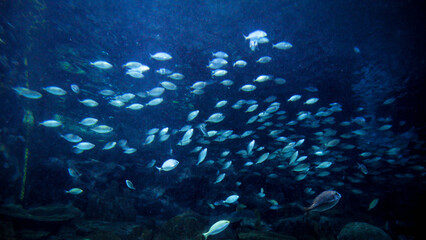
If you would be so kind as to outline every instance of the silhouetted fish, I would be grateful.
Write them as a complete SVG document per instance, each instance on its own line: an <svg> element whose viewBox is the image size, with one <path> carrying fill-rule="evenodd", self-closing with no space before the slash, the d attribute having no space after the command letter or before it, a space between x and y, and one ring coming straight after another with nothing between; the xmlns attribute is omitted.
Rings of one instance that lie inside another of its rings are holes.
<svg viewBox="0 0 426 240"><path fill-rule="evenodd" d="M305 208L305 211L310 212L308 211L313 211L322 212L332 208L333 207L337 204L341 197L341 196L338 192L330 190L328 190L321 193L314 199L313 203L309 207Z"/></svg>

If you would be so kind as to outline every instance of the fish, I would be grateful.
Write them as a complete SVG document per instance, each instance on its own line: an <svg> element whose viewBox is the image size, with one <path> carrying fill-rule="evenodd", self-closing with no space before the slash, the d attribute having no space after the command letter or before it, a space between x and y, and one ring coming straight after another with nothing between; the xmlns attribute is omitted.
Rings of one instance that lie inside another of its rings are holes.
<svg viewBox="0 0 426 240"><path fill-rule="evenodd" d="M191 112L190 112L187 117L187 121L191 121L195 119L198 115L199 114L199 110L195 110Z"/></svg>
<svg viewBox="0 0 426 240"><path fill-rule="evenodd" d="M272 59L272 58L268 56L265 56L261 57L255 62L264 64L266 63L269 63Z"/></svg>
<svg viewBox="0 0 426 240"><path fill-rule="evenodd" d="M231 80L227 79L220 82L220 83L225 86L231 86L235 83Z"/></svg>
<svg viewBox="0 0 426 240"><path fill-rule="evenodd" d="M164 68L159 68L161 69L156 70L156 74L157 73L161 75L168 75L172 73L172 71L168 69Z"/></svg>
<svg viewBox="0 0 426 240"><path fill-rule="evenodd" d="M168 81L164 81L160 83L161 86L168 90L175 91L173 90L177 90L177 86L174 84Z"/></svg>
<svg viewBox="0 0 426 240"><path fill-rule="evenodd" d="M52 128L61 126L63 124L59 121L55 120L46 120L40 123L39 124L39 125L43 125L43 126Z"/></svg>
<svg viewBox="0 0 426 240"><path fill-rule="evenodd" d="M89 142L80 142L80 143L72 147L75 148L82 150L90 150L94 148L95 146L95 145Z"/></svg>
<svg viewBox="0 0 426 240"><path fill-rule="evenodd" d="M115 147L117 143L118 142L112 141L114 142L109 142L105 144L105 146L101 149L104 150L109 150Z"/></svg>
<svg viewBox="0 0 426 240"><path fill-rule="evenodd" d="M137 79L144 78L144 76L142 72L137 70L138 69L130 69L126 71L126 75L128 75L134 78L139 78Z"/></svg>
<svg viewBox="0 0 426 240"><path fill-rule="evenodd" d="M152 55L150 55L150 58L152 58L158 61L167 61L172 59L172 56L169 54L165 52L158 52Z"/></svg>
<svg viewBox="0 0 426 240"><path fill-rule="evenodd" d="M330 167L332 164L332 162L328 161L324 161L326 162L322 162L317 166L315 167L321 169L322 169Z"/></svg>
<svg viewBox="0 0 426 240"><path fill-rule="evenodd" d="M216 103L215 108L220 108L226 105L228 101L224 100L217 102L217 105Z"/></svg>
<svg viewBox="0 0 426 240"><path fill-rule="evenodd" d="M70 87L73 92L77 94L81 93L80 92L80 89L78 85L74 84L71 84Z"/></svg>
<svg viewBox="0 0 426 240"><path fill-rule="evenodd" d="M121 107L125 105L125 103L123 101L119 100L112 100L108 103L111 105L117 107Z"/></svg>
<svg viewBox="0 0 426 240"><path fill-rule="evenodd" d="M145 105L148 106L155 106L161 104L163 102L163 98L155 98L151 100Z"/></svg>
<svg viewBox="0 0 426 240"><path fill-rule="evenodd" d="M247 85L244 85L239 89L245 92L251 92L255 90L256 88L256 86L249 84L245 84Z"/></svg>
<svg viewBox="0 0 426 240"><path fill-rule="evenodd" d="M109 133L113 131L113 128L109 126L105 125L101 125L97 126L91 129L93 131L97 133L103 134L105 133Z"/></svg>
<svg viewBox="0 0 426 240"><path fill-rule="evenodd" d="M203 233L204 239L207 240L208 236L213 235L219 234L219 233L223 231L229 226L230 222L229 220L220 220L212 225L209 230L205 233Z"/></svg>
<svg viewBox="0 0 426 240"><path fill-rule="evenodd" d="M239 196L237 195L232 195L228 196L225 200L218 201L213 204L216 205L216 206L226 204L224 205L230 204L232 204L236 203L239 198Z"/></svg>
<svg viewBox="0 0 426 240"><path fill-rule="evenodd" d="M263 162L267 159L268 159L268 158L270 154L271 153L267 152L263 154L258 158L258 159L256 163L257 164L259 164Z"/></svg>
<svg viewBox="0 0 426 240"><path fill-rule="evenodd" d="M210 116L209 117L206 121L206 122L217 123L223 121L225 117L222 113L215 113Z"/></svg>
<svg viewBox="0 0 426 240"><path fill-rule="evenodd" d="M69 190L64 191L66 192L65 193L74 195L78 195L82 193L83 191L82 189L78 188L73 188Z"/></svg>
<svg viewBox="0 0 426 240"><path fill-rule="evenodd" d="M294 95L292 96L286 101L291 102L298 101L301 97L301 95Z"/></svg>
<svg viewBox="0 0 426 240"><path fill-rule="evenodd" d="M375 208L378 203L379 199L380 198L377 198L373 199L370 203L367 211L369 211L374 208Z"/></svg>
<svg viewBox="0 0 426 240"><path fill-rule="evenodd" d="M337 192L332 190L326 190L328 191L324 191L317 196L309 207L304 208L305 212L313 211L322 212L330 209L336 205L339 201L341 199L341 195Z"/></svg>
<svg viewBox="0 0 426 240"><path fill-rule="evenodd" d="M125 180L125 182L128 188L134 190L135 190L133 183L129 180Z"/></svg>
<svg viewBox="0 0 426 240"><path fill-rule="evenodd" d="M220 182L225 178L226 175L227 174L223 173L219 175L218 176L215 181L214 184L216 184Z"/></svg>
<svg viewBox="0 0 426 240"><path fill-rule="evenodd" d="M257 30L252 32L247 36L243 35L243 36L245 39L246 40L257 40L259 39L267 36L267 33L262 30Z"/></svg>
<svg viewBox="0 0 426 240"><path fill-rule="evenodd" d="M213 56L217 58L228 58L229 56L228 54L222 51L217 51L219 52L212 53Z"/></svg>
<svg viewBox="0 0 426 240"><path fill-rule="evenodd" d="M206 157L207 153L207 148L204 148L199 154L198 161L196 165L198 165L204 161Z"/></svg>
<svg viewBox="0 0 426 240"><path fill-rule="evenodd" d="M280 50L287 50L293 47L293 45L292 44L288 42L283 41L276 44L272 44L274 45L271 47L276 48Z"/></svg>
<svg viewBox="0 0 426 240"><path fill-rule="evenodd" d="M97 107L99 105L98 102L94 101L96 100L90 99L85 99L79 102L88 107Z"/></svg>
<svg viewBox="0 0 426 240"><path fill-rule="evenodd" d="M81 176L82 174L80 173L76 170L72 168L68 168L68 172L71 177L77 178Z"/></svg>
<svg viewBox="0 0 426 240"><path fill-rule="evenodd" d="M257 197L261 198L265 197L264 189L262 188L261 188L259 193L256 194Z"/></svg>
<svg viewBox="0 0 426 240"><path fill-rule="evenodd" d="M221 69L217 69L213 71L212 72L212 76L215 77L220 77L224 76L229 72L226 70Z"/></svg>
<svg viewBox="0 0 426 240"><path fill-rule="evenodd" d="M142 64L138 62L132 61L128 62L126 64L122 65L122 67L131 68L138 68L142 67Z"/></svg>
<svg viewBox="0 0 426 240"><path fill-rule="evenodd" d="M286 80L282 78L275 78L274 81L276 84L281 85L285 84L286 82Z"/></svg>
<svg viewBox="0 0 426 240"><path fill-rule="evenodd" d="M174 73L172 74L167 76L167 77L172 79L175 80L182 80L184 77L184 75L180 73Z"/></svg>
<svg viewBox="0 0 426 240"><path fill-rule="evenodd" d="M53 95L62 96L67 94L67 92L63 89L59 87L53 86L48 86L50 87L46 87L42 89Z"/></svg>
<svg viewBox="0 0 426 240"><path fill-rule="evenodd" d="M134 110L139 110L143 108L144 106L144 105L137 103L133 103L135 104L132 104L126 107L127 109Z"/></svg>
<svg viewBox="0 0 426 240"><path fill-rule="evenodd" d="M272 77L268 75L261 75L257 77L254 81L255 82L264 82L270 80Z"/></svg>
<svg viewBox="0 0 426 240"><path fill-rule="evenodd" d="M154 141L155 137L155 135L148 135L146 139L145 140L145 141L143 145L147 145L152 143Z"/></svg>
<svg viewBox="0 0 426 240"><path fill-rule="evenodd" d="M157 168L159 172L164 171L170 171L174 169L178 166L179 163L180 162L175 159L169 159L167 160L163 163L161 167L155 167Z"/></svg>
<svg viewBox="0 0 426 240"><path fill-rule="evenodd" d="M88 118L85 118L78 123L85 126L90 126L95 125L98 121L98 119L90 117L86 117Z"/></svg>
<svg viewBox="0 0 426 240"><path fill-rule="evenodd" d="M105 70L108 69L110 69L114 66L106 61L96 61L94 62L90 62L90 65L92 65L96 67L97 68Z"/></svg>
<svg viewBox="0 0 426 240"><path fill-rule="evenodd" d="M31 99L40 99L42 96L42 94L34 90L31 90L27 88L23 87L16 87L12 88L17 94L25 97Z"/></svg>
<svg viewBox="0 0 426 240"><path fill-rule="evenodd" d="M306 100L304 104L310 105L315 103L320 99L318 98L311 98L307 100Z"/></svg>
<svg viewBox="0 0 426 240"><path fill-rule="evenodd" d="M156 87L146 92L148 95L149 96L154 97L158 97L162 95L166 89L162 87Z"/></svg>
<svg viewBox="0 0 426 240"><path fill-rule="evenodd" d="M104 96L111 96L115 94L116 93L112 90L108 89L104 89L100 91L99 90L99 94L103 95Z"/></svg>
<svg viewBox="0 0 426 240"><path fill-rule="evenodd" d="M69 133L64 135L59 135L63 138L69 142L76 143L83 141L81 140L83 139L79 136L75 134Z"/></svg>
<svg viewBox="0 0 426 240"><path fill-rule="evenodd" d="M234 67L244 68L247 64L247 62L243 60L238 60L233 64L233 68Z"/></svg>

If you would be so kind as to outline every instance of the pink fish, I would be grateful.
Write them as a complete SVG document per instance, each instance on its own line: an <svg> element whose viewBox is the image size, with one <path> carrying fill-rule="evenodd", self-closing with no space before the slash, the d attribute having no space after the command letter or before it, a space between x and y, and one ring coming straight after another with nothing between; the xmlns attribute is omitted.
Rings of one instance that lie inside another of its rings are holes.
<svg viewBox="0 0 426 240"><path fill-rule="evenodd" d="M322 212L332 208L333 207L337 204L341 197L341 195L337 192L332 190L328 190L321 193L314 199L313 203L308 207L303 209L307 212L312 211Z"/></svg>

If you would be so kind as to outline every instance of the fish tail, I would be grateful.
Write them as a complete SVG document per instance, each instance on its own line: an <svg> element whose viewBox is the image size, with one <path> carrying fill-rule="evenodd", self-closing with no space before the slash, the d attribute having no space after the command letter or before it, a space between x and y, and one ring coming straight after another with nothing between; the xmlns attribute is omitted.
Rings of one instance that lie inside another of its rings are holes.
<svg viewBox="0 0 426 240"><path fill-rule="evenodd" d="M156 170L157 168L160 173L162 169L158 167L156 167Z"/></svg>
<svg viewBox="0 0 426 240"><path fill-rule="evenodd" d="M203 233L204 239L207 240L208 236L208 233Z"/></svg>
<svg viewBox="0 0 426 240"><path fill-rule="evenodd" d="M244 40L248 40L248 37L243 34L243 37L246 39Z"/></svg>

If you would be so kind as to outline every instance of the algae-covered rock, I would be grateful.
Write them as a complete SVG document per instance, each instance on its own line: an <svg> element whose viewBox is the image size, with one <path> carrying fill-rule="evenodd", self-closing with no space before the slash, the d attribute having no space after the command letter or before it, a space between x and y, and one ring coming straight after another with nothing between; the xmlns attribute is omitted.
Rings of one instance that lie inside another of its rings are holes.
<svg viewBox="0 0 426 240"><path fill-rule="evenodd" d="M198 240L202 240L203 238L202 234L207 224L206 222L202 221L201 217L193 213L185 213L174 217L167 221L163 226L160 235L165 235L169 238L160 238L163 239L184 240L189 239ZM154 239L158 239L157 235Z"/></svg>
<svg viewBox="0 0 426 240"><path fill-rule="evenodd" d="M291 236L277 233L273 232L255 231L241 231L243 232L239 232L238 235L239 239L244 240L296 240L296 238Z"/></svg>
<svg viewBox="0 0 426 240"><path fill-rule="evenodd" d="M81 211L71 205L55 204L25 209L21 205L11 204L0 205L0 215L2 215L20 219L24 219L45 222L58 222L67 221L72 219L81 215Z"/></svg>
<svg viewBox="0 0 426 240"><path fill-rule="evenodd" d="M391 237L387 234L381 229L377 227L367 223L361 222L352 222L347 224L346 224L340 232L337 238L339 240L367 240L365 239L372 240L391 240Z"/></svg>

